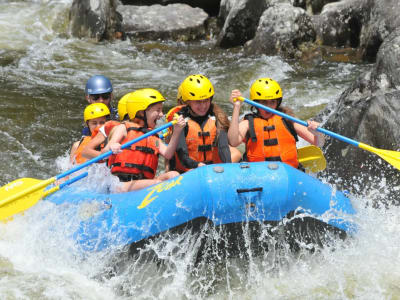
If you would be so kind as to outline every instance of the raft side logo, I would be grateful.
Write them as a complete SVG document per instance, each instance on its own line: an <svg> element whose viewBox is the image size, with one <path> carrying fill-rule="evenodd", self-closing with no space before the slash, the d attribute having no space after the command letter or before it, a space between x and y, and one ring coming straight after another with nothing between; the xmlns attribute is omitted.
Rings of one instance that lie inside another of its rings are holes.
<svg viewBox="0 0 400 300"><path fill-rule="evenodd" d="M5 190L8 191L17 187L23 184L23 180L20 180L16 181L12 183L11 183L5 187Z"/></svg>
<svg viewBox="0 0 400 300"><path fill-rule="evenodd" d="M148 189L146 189L150 191L146 196L141 203L137 208L142 209L147 206L152 202L159 196L157 195L153 196L154 193L158 193L157 194L170 189L177 185L180 185L182 180L183 176L181 176L175 180L168 182L163 182L155 186Z"/></svg>

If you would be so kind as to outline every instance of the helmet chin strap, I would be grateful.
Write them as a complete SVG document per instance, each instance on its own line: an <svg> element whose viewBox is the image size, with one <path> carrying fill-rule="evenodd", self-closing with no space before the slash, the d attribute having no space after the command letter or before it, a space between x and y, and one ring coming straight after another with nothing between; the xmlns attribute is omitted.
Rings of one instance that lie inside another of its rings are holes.
<svg viewBox="0 0 400 300"><path fill-rule="evenodd" d="M143 116L141 115L137 115L134 117L144 121L144 127L148 128L148 124L146 114L144 110L143 112Z"/></svg>

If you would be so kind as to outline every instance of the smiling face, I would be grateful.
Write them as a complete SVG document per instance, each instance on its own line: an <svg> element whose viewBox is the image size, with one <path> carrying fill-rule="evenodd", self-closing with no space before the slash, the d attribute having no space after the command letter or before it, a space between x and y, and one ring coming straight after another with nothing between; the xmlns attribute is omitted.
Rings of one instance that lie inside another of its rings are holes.
<svg viewBox="0 0 400 300"><path fill-rule="evenodd" d="M158 102L148 107L145 112L146 114L147 123L149 128L155 128L157 120L161 119L163 116L164 115L162 111L163 106L163 102Z"/></svg>
<svg viewBox="0 0 400 300"><path fill-rule="evenodd" d="M209 99L199 100L191 100L186 102L194 113L198 116L205 116L209 110L211 103L211 98L207 98Z"/></svg>

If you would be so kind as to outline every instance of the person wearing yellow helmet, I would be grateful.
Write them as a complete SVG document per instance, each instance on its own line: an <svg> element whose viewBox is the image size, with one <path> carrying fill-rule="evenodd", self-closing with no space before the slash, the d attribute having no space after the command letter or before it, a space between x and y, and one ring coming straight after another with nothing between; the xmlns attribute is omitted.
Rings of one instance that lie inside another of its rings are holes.
<svg viewBox="0 0 400 300"><path fill-rule="evenodd" d="M234 148L230 149L227 138L227 131L229 127L229 121L226 115L218 105L212 102L215 93L213 85L206 76L199 74L194 74L185 78L179 87L177 96L178 104L183 104L172 109L167 115L167 120L173 114L177 113L187 119L187 124L184 131L180 137L178 146L174 157L170 162L169 168L182 173L194 168L214 163L227 163L232 162L232 152L237 162L241 157L240 151Z"/></svg>
<svg viewBox="0 0 400 300"><path fill-rule="evenodd" d="M94 158L101 154L100 150L102 145L106 144L110 136L113 132L116 127L122 122L129 120L128 113L127 114L126 104L128 99L132 93L132 92L125 95L119 100L118 105L118 111L119 121L109 120L103 125L96 128L93 132L92 130L91 139L88 144L84 147L82 152L82 156L88 159Z"/></svg>
<svg viewBox="0 0 400 300"><path fill-rule="evenodd" d="M110 114L109 108L105 104L101 103L94 103L87 106L84 111L84 121L88 128L90 133L94 131L97 127L102 125L106 123L107 118ZM82 136L81 140L74 143L71 148L70 155L70 159L71 163L76 164L74 163L80 164L88 160L82 155L82 151L91 140L91 136Z"/></svg>
<svg viewBox="0 0 400 300"><path fill-rule="evenodd" d="M296 144L299 136L310 143L321 147L324 142L324 136L316 131L319 123L312 121L308 121L309 126L307 127L294 123L274 114L261 109L257 108L255 113L247 114L239 123L239 117L242 101L235 100L243 95L239 90L232 90L230 98L230 102L234 105L233 110L231 124L228 133L229 143L233 146L237 146L244 141L246 150L244 157L248 162L261 161L282 161L296 168L300 168L298 159ZM293 115L293 111L286 107L281 107L282 97L283 94L280 85L274 80L270 78L259 78L252 83L250 90L250 99L261 104L288 114Z"/></svg>
<svg viewBox="0 0 400 300"><path fill-rule="evenodd" d="M179 117L168 145L164 144L162 140L156 135L150 136L134 144L129 148L121 150L121 145L129 141L137 138L156 127L156 122L164 116L162 110L165 99L160 92L154 89L147 88L137 90L127 96L126 109L130 120L116 127L109 141L102 151L103 152L110 150L114 153L109 160L109 166L113 175L118 176L119 180L124 183L118 191L122 192L141 189L174 177L180 174L177 172L171 171L156 176L159 153L169 160L173 155L178 142L178 138L185 125L184 119Z"/></svg>

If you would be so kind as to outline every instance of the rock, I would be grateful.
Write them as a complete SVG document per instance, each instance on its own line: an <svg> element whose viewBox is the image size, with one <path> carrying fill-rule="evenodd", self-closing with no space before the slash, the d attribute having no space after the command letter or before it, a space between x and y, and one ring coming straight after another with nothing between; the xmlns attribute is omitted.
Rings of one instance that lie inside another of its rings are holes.
<svg viewBox="0 0 400 300"><path fill-rule="evenodd" d="M360 38L360 46L364 51L364 59L371 60L375 59L377 53L382 42L395 30L400 27L400 19L399 15L400 9L400 1L396 0L387 0L383 1L377 0L373 1L368 1L371 6L371 12L369 15L368 21L364 23Z"/></svg>
<svg viewBox="0 0 400 300"><path fill-rule="evenodd" d="M317 35L317 39L324 45L336 47L350 47L355 48L360 46L360 37L362 25L365 21L371 8L366 1L351 0L349 1L344 1L333 3L326 5L320 15L313 18Z"/></svg>
<svg viewBox="0 0 400 300"><path fill-rule="evenodd" d="M117 11L121 14L123 19L122 26L123 31L130 37L136 39L149 39L153 40L160 39L169 39L185 41L194 40L206 37L206 22L209 15L199 8L193 8L185 4L172 4L165 6L158 5L146 6L138 6L122 5L118 6Z"/></svg>
<svg viewBox="0 0 400 300"><path fill-rule="evenodd" d="M212 16L217 17L220 6L220 0L165 0L121 0L121 4L125 5L144 6L149 6L157 4L162 5L177 4L186 4L192 7L196 7L200 8L205 11L208 15Z"/></svg>
<svg viewBox="0 0 400 300"><path fill-rule="evenodd" d="M222 0L220 10L218 17L218 22L222 28L217 40L217 45L223 48L228 48L242 45L246 42L254 37L260 17L267 6L266 1L264 0Z"/></svg>
<svg viewBox="0 0 400 300"><path fill-rule="evenodd" d="M292 0L292 5L296 7L300 7L306 10L309 14L314 14L312 15L319 14L322 10L322 9L326 4L339 1L340 0Z"/></svg>
<svg viewBox="0 0 400 300"><path fill-rule="evenodd" d="M332 104L324 114L331 114L324 127L334 132L379 149L400 151L400 81L398 77L400 69L400 28L386 38L377 55L377 61L373 68L359 77L340 97L337 103ZM346 178L352 181L356 178L363 184L371 185L385 181L389 187L400 187L400 172L374 154L335 139L330 139L325 148L330 171L342 178ZM392 199L399 199L400 189L393 191L392 195L397 195Z"/></svg>
<svg viewBox="0 0 400 300"><path fill-rule="evenodd" d="M312 42L315 40L315 33L312 22L310 17L303 9L291 6L290 4L285 3L283 4L278 4L267 9L262 15L254 39L248 42L245 47L247 52L251 54L260 54L273 55L280 54L289 58L293 58L297 56L302 56L299 50L301 43Z"/></svg>
<svg viewBox="0 0 400 300"><path fill-rule="evenodd" d="M70 10L70 30L73 36L80 38L91 38L97 41L105 40L111 40L123 36L121 29L121 17L116 13L117 0L74 0Z"/></svg>
<svg viewBox="0 0 400 300"><path fill-rule="evenodd" d="M383 40L391 34L394 30L400 26L400 19L397 14L400 10L400 2L396 0L388 0L384 1L372 0L346 0L325 5L320 15L313 18L315 29L317 34L317 38L321 44L336 47L350 47L362 49L362 55L364 60L374 61L375 57Z"/></svg>

